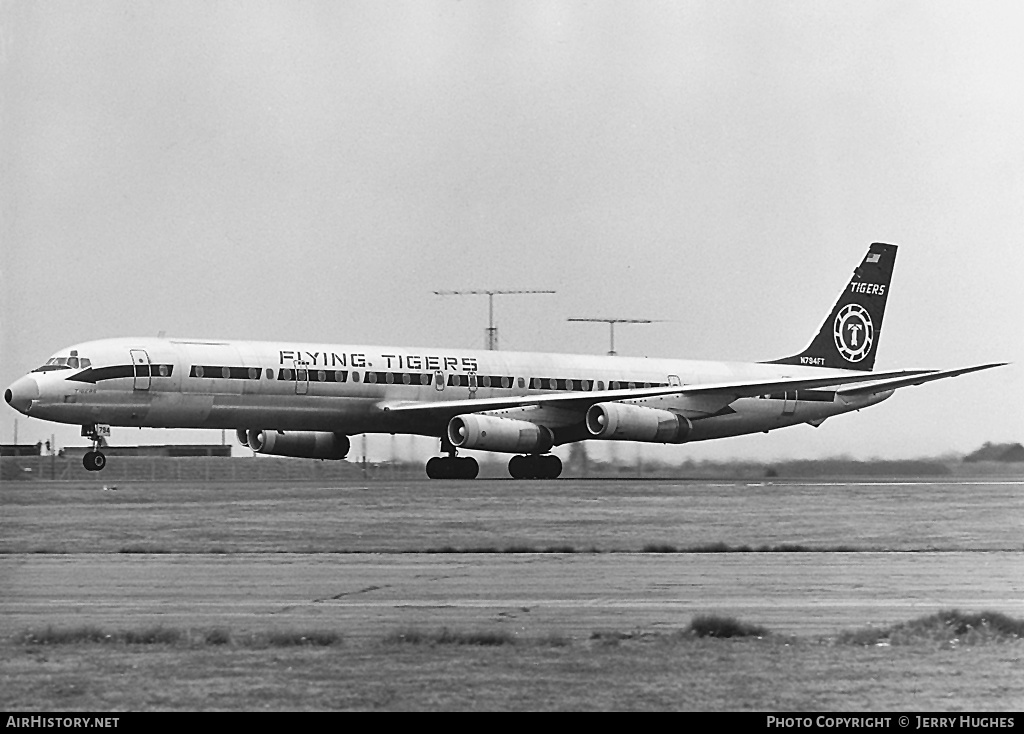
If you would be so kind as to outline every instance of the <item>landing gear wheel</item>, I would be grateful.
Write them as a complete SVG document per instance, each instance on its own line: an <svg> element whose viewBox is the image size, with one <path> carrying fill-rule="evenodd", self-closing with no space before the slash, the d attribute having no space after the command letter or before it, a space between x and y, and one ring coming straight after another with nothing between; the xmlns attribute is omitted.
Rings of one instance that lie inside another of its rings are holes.
<svg viewBox="0 0 1024 734"><path fill-rule="evenodd" d="M562 470L562 463L558 456L552 455L548 455L543 457L542 458L542 462L543 476L540 478L553 479L558 478Z"/></svg>
<svg viewBox="0 0 1024 734"><path fill-rule="evenodd" d="M86 470L91 471L100 471L105 467L106 463L105 455L101 452L97 451L88 451L83 458L83 464Z"/></svg>
<svg viewBox="0 0 1024 734"><path fill-rule="evenodd" d="M91 471L100 471L106 466L106 458L104 454L98 450L101 447L107 445L103 435L109 435L109 426L94 424L87 424L82 426L82 437L88 437L92 442L92 450L85 453L83 457L83 464L86 470Z"/></svg>
<svg viewBox="0 0 1024 734"><path fill-rule="evenodd" d="M514 479L524 479L528 478L526 465L529 457L516 455L511 458L508 465L508 469L510 476Z"/></svg>
<svg viewBox="0 0 1024 734"><path fill-rule="evenodd" d="M527 455L523 456L515 456L509 461L508 470L511 477L515 479L554 479L560 475L562 468L561 460L557 456L551 455Z"/></svg>
<svg viewBox="0 0 1024 734"><path fill-rule="evenodd" d="M465 479L474 479L478 476L479 470L479 466L477 461L470 457L463 457L455 460L458 466L456 478Z"/></svg>
<svg viewBox="0 0 1024 734"><path fill-rule="evenodd" d="M429 479L438 479L443 478L443 470L439 465L445 460L441 457L431 457L426 463L425 467L426 473Z"/></svg>
<svg viewBox="0 0 1024 734"><path fill-rule="evenodd" d="M477 477L479 470L479 466L476 460L470 457L460 457L450 456L448 457L433 457L427 461L425 468L428 478L433 479L473 479Z"/></svg>

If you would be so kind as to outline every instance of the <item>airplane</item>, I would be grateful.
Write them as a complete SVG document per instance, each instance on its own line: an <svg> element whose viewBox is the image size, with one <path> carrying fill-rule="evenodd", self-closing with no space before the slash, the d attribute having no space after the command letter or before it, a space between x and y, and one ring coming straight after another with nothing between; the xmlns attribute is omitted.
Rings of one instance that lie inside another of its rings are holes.
<svg viewBox="0 0 1024 734"><path fill-rule="evenodd" d="M458 456L459 449L512 453L507 472L515 479L554 479L563 469L552 448L577 441L594 440L679 444L769 431L799 424L821 425L827 418L881 403L900 388L996 367L1002 362L956 369L872 372L898 246L873 242L809 346L798 354L768 362L741 363L433 348L160 338L117 338L86 342L63 349L5 390L5 402L25 416L78 425L93 444L82 460L86 469L99 472L107 464L102 449L111 426L170 428L235 429L238 441L259 454L339 461L348 455L351 435L369 433L414 434L438 438L443 455L429 458L424 469L430 479L473 479L480 469L475 458Z"/></svg>

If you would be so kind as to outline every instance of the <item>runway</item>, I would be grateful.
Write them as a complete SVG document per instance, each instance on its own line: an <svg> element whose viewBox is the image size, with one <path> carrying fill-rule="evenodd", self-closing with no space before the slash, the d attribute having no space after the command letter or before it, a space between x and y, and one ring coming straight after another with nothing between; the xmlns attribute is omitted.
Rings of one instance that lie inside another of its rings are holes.
<svg viewBox="0 0 1024 734"><path fill-rule="evenodd" d="M556 633L577 639L602 630L669 630L685 627L697 613L725 614L787 634L828 635L851 628L897 623L944 609L1000 612L1024 618L1024 483L1016 479L948 480L929 482L647 482L631 480L534 482L402 482L341 486L141 483L102 492L102 483L8 483L3 487L0 544L0 633L11 634L30 628L92 624L117 631L155 625L192 628L227 627L234 631L330 629L352 637L380 636L401 627L508 628L525 635ZM799 543L802 552L688 552L706 542L737 548ZM637 552L650 543L670 544L680 552Z"/></svg>
<svg viewBox="0 0 1024 734"><path fill-rule="evenodd" d="M0 616L5 633L48 624L63 626L94 624L111 630L158 625L177 627L226 627L240 632L273 629L333 629L352 637L377 636L404 626L478 628L509 627L518 633L534 636L552 633L578 638L602 630L667 630L685 627L695 614L725 614L763 625L778 633L825 636L847 628L895 623L943 609L991 610L1024 617L1024 575L1019 552L945 552L939 553L525 554L390 554L88 555L2 557L0 571L9 584L0 603Z"/></svg>

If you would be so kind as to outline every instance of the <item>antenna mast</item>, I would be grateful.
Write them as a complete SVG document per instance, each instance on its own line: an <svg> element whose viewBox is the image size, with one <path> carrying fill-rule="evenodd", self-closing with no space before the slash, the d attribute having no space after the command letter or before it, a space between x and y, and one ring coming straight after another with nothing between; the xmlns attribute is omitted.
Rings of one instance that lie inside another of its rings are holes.
<svg viewBox="0 0 1024 734"><path fill-rule="evenodd" d="M489 323L486 333L486 348L493 351L498 349L498 341L497 328L494 323L494 309L493 300L495 295L549 294L555 294L554 290L471 290L443 291L434 291L434 295L445 296L487 295L489 303Z"/></svg>
<svg viewBox="0 0 1024 734"><path fill-rule="evenodd" d="M614 330L615 324L646 324L655 323L655 320L641 319L605 318L570 318L566 321L575 322L593 322L608 323L610 328L610 348L608 352L608 356L616 356L614 340Z"/></svg>

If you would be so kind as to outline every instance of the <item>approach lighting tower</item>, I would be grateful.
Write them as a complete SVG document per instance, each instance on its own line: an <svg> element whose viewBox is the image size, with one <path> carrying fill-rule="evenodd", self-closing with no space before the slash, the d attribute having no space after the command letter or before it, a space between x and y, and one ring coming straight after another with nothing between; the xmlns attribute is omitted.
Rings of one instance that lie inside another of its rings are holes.
<svg viewBox="0 0 1024 734"><path fill-rule="evenodd" d="M570 318L566 321L575 322L593 322L608 323L610 328L610 348L608 352L609 356L616 356L614 340L614 332L615 324L646 324L655 323L655 320L641 319L601 318Z"/></svg>
<svg viewBox="0 0 1024 734"><path fill-rule="evenodd" d="M554 290L460 290L458 291L434 291L434 295L445 296L487 295L489 302L489 325L486 331L487 336L486 345L488 350L498 350L498 343L497 328L494 323L494 311L493 300L495 295L549 294L555 294Z"/></svg>

